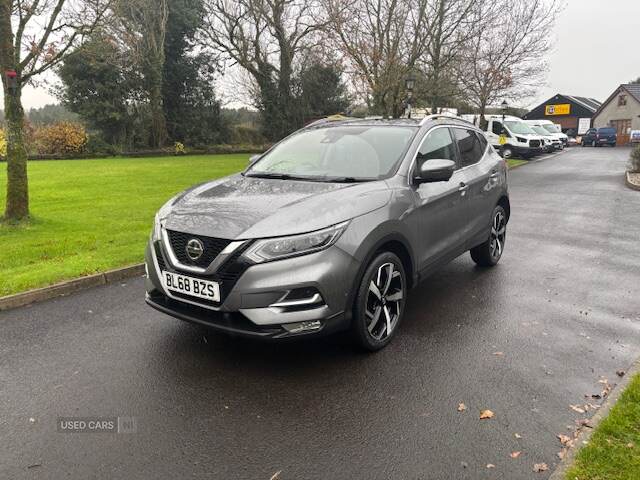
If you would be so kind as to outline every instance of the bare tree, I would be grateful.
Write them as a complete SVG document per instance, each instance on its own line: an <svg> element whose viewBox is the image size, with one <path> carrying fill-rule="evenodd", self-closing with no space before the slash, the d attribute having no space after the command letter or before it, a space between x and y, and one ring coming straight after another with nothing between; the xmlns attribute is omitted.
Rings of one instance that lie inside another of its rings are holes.
<svg viewBox="0 0 640 480"><path fill-rule="evenodd" d="M103 17L109 4L109 0L0 0L0 72L3 86L5 119L7 130L7 188L5 220L19 220L29 217L29 203L27 169L27 155L24 139L24 113L21 96L24 85L33 80L39 75L55 66L99 24Z"/></svg>
<svg viewBox="0 0 640 480"><path fill-rule="evenodd" d="M298 123L293 81L297 61L300 54L311 47L312 40L325 25L319 18L319 1L312 0L205 0L206 12L205 27L202 33L205 43L224 55L230 64L237 64L248 73L258 92L257 105L265 117L266 135L273 139L278 138L290 132Z"/></svg>
<svg viewBox="0 0 640 480"><path fill-rule="evenodd" d="M462 61L458 63L458 77L467 100L477 108L483 121L487 106L496 105L500 100L514 100L530 96L541 83L547 71L546 57L551 47L551 34L553 25L561 7L557 0L498 0L483 7L491 10L490 14L484 16L483 27L468 43L462 56Z"/></svg>
<svg viewBox="0 0 640 480"><path fill-rule="evenodd" d="M482 20L489 12L487 8L483 9L481 0L430 0L427 7L426 20L429 26L428 30L431 34L428 41L425 54L419 58L418 65L425 78L427 100L433 112L443 106L442 102L454 96L457 92L457 83L455 79L454 65L458 60L471 39L478 35L483 25Z"/></svg>
<svg viewBox="0 0 640 480"><path fill-rule="evenodd" d="M165 39L169 12L167 0L118 0L113 3L114 16L112 24L118 31L117 37L123 40L124 47L141 67L144 83L144 88L148 96L151 119L151 142L154 147L161 147L166 143L167 135L166 119L163 107L162 87L163 83L163 70L165 62Z"/></svg>
<svg viewBox="0 0 640 480"><path fill-rule="evenodd" d="M332 32L339 49L348 61L355 85L364 87L364 95L368 105L376 112L386 116L399 117L403 111L404 89L404 81L413 71L419 58L424 54L431 34L429 22L427 20L428 0L327 0L326 6L331 25L330 32Z"/></svg>

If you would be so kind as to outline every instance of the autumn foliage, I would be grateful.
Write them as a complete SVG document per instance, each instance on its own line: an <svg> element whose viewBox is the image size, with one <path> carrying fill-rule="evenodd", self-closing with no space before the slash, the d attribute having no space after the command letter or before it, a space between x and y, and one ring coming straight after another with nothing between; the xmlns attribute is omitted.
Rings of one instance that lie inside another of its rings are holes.
<svg viewBox="0 0 640 480"><path fill-rule="evenodd" d="M2 158L6 157L7 151L7 144L5 136L4 130L0 129L0 158Z"/></svg>
<svg viewBox="0 0 640 480"><path fill-rule="evenodd" d="M60 122L38 128L35 132L35 147L38 154L48 154L65 155L82 153L86 146L88 138L83 126L77 123L69 122Z"/></svg>

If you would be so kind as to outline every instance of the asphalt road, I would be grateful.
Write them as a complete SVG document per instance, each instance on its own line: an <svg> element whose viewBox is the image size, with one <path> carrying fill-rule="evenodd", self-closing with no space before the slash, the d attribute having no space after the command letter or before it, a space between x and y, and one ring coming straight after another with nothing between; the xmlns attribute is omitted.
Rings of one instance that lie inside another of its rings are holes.
<svg viewBox="0 0 640 480"><path fill-rule="evenodd" d="M284 345L266 345L226 338L157 313L144 305L142 278L0 314L0 478L88 478L341 479L494 479L547 478L556 463L560 445L556 437L583 416L568 407L585 403L584 395L601 391L600 376L616 382L616 370L628 368L640 354L640 193L625 188L622 175L628 151L623 149L574 149L552 159L531 163L511 172L512 219L509 225L506 251L498 268L479 271L465 254L411 292L406 318L395 340L386 350L374 355L355 354L342 337ZM138 433L56 433L58 416L135 416ZM479 420L482 408L496 412L492 420ZM548 463L546 473L533 473L533 463ZM509 457L512 451L523 452L516 460ZM456 411L462 401L467 411Z"/></svg>

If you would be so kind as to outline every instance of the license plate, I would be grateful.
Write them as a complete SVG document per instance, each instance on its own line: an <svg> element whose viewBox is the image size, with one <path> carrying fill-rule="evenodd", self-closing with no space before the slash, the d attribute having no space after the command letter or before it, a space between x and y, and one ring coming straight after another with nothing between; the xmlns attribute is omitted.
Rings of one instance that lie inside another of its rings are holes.
<svg viewBox="0 0 640 480"><path fill-rule="evenodd" d="M216 282L203 280L170 272L163 271L162 274L164 284L167 289L187 295L204 299L216 302L220 302L220 293L219 284Z"/></svg>

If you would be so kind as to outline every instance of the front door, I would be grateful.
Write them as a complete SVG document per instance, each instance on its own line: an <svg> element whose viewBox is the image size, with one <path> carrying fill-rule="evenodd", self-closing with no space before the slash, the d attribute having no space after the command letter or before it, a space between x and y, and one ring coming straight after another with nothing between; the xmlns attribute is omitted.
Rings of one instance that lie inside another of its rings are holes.
<svg viewBox="0 0 640 480"><path fill-rule="evenodd" d="M617 145L625 145L629 142L631 127L631 119L623 119L621 120L613 120L610 122L612 127L616 129L617 137Z"/></svg>
<svg viewBox="0 0 640 480"><path fill-rule="evenodd" d="M458 168L447 182L424 183L414 186L420 226L421 247L420 256L420 270L425 268L459 249L464 242L464 231L468 222L467 205L467 192L468 188L463 181L464 175L460 170L454 142L450 128L443 126L436 126L426 134L416 156L415 169L419 169L422 162L432 159L444 159L453 160L458 164Z"/></svg>

